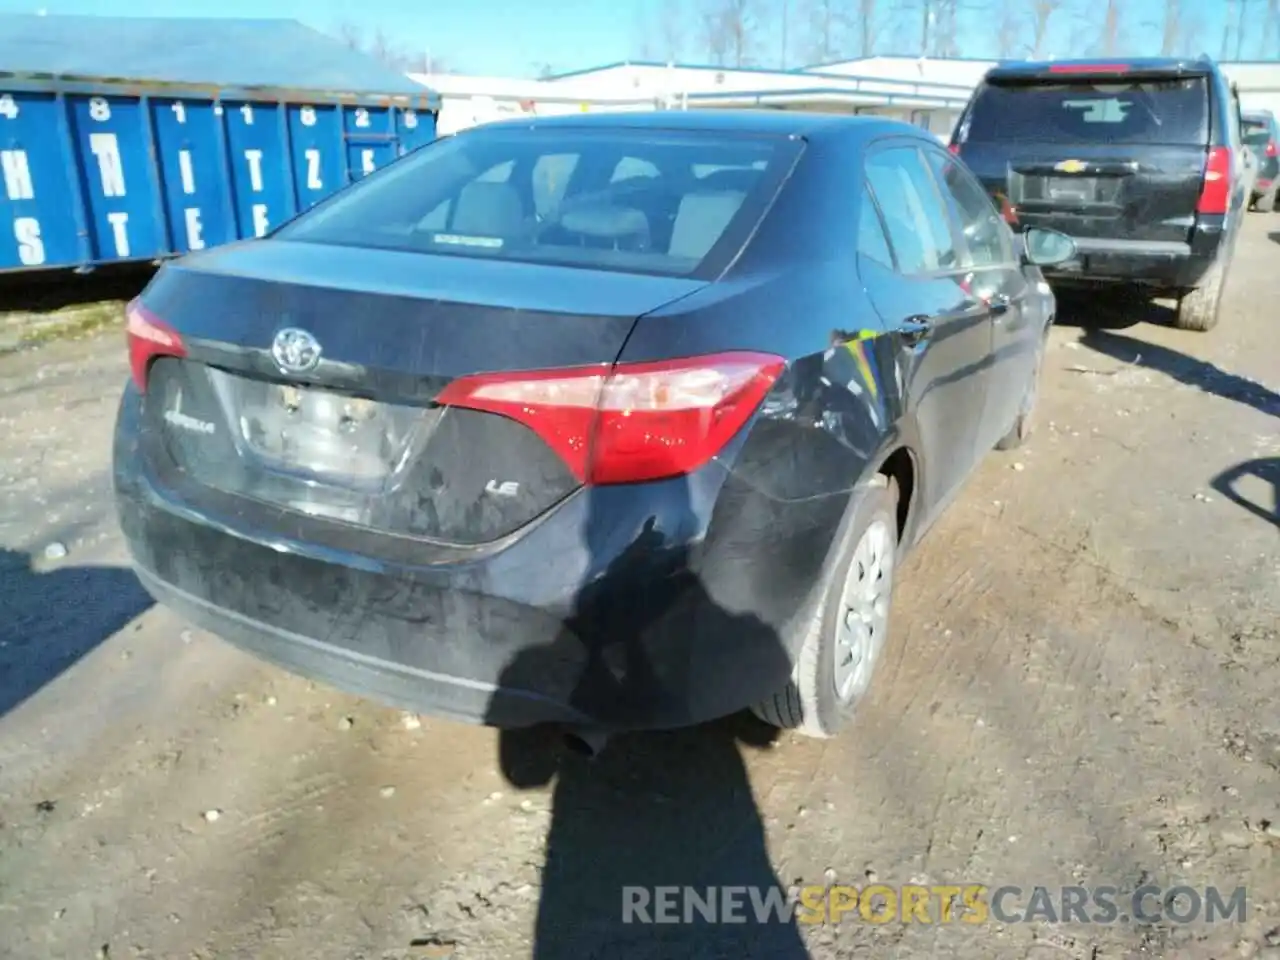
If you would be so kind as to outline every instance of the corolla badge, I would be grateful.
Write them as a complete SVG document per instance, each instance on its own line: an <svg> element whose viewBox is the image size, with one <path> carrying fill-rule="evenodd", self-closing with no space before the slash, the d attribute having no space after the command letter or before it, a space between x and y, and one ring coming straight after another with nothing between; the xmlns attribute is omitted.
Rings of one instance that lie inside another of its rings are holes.
<svg viewBox="0 0 1280 960"><path fill-rule="evenodd" d="M320 344L312 334L299 328L287 328L281 330L276 334L271 350L273 358L282 371L296 374L305 373L314 369L319 363L322 351Z"/></svg>
<svg viewBox="0 0 1280 960"><path fill-rule="evenodd" d="M1074 174L1084 172L1087 168L1087 163L1081 160L1075 159L1068 159L1055 164L1054 169L1059 172Z"/></svg>

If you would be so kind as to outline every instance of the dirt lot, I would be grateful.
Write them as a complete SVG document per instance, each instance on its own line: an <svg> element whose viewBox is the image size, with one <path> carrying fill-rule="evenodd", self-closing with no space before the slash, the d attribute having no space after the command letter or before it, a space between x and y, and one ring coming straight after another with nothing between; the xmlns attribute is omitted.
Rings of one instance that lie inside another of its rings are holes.
<svg viewBox="0 0 1280 960"><path fill-rule="evenodd" d="M557 755L542 741L424 719L421 723L268 668L150 605L127 571L109 505L109 428L126 364L118 333L0 358L0 956L26 958L528 958L921 958L1079 960L1280 957L1280 318L1280 247L1267 236L1280 217L1250 216L1218 331L1196 336L1151 323L1091 333L1067 320L1053 335L1040 435L1018 455L994 454L900 576L894 637L870 705L843 739L822 743L787 737L770 744L752 722L617 740L596 764ZM866 923L855 913L831 925L622 925L621 885L823 883L838 883L1135 886L1249 888L1244 923Z"/></svg>

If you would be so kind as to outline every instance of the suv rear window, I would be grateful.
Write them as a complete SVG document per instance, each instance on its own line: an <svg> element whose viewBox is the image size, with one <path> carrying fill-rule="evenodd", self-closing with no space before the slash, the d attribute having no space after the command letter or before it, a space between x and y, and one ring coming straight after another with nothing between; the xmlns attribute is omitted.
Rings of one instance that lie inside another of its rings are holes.
<svg viewBox="0 0 1280 960"><path fill-rule="evenodd" d="M1059 143L1090 143L1204 145L1208 142L1208 95L1205 77L1129 81L1005 82L984 84L976 96L969 117L967 139L973 141L1033 141Z"/></svg>
<svg viewBox="0 0 1280 960"><path fill-rule="evenodd" d="M801 145L787 138L633 129L479 127L428 145L338 194L277 231L279 239L672 275L693 275L727 262L745 242L793 166Z"/></svg>

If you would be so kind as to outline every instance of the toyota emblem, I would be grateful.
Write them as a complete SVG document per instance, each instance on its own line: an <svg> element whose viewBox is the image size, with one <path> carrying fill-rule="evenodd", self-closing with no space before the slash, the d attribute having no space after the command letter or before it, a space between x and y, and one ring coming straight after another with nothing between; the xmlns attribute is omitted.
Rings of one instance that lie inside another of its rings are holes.
<svg viewBox="0 0 1280 960"><path fill-rule="evenodd" d="M296 328L286 328L276 334L272 347L272 355L279 368L286 373L299 374L311 371L319 364L322 351L320 344L313 335L304 330Z"/></svg>

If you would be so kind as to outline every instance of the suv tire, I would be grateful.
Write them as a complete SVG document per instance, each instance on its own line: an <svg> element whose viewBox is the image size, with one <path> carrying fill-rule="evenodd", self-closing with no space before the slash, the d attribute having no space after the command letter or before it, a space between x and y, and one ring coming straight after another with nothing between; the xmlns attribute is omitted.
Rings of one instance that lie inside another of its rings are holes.
<svg viewBox="0 0 1280 960"><path fill-rule="evenodd" d="M1175 326L1180 329L1202 332L1209 331L1217 325L1221 300L1227 271L1223 261L1219 260L1210 269L1203 279L1201 286L1186 292L1179 298L1175 322Z"/></svg>

